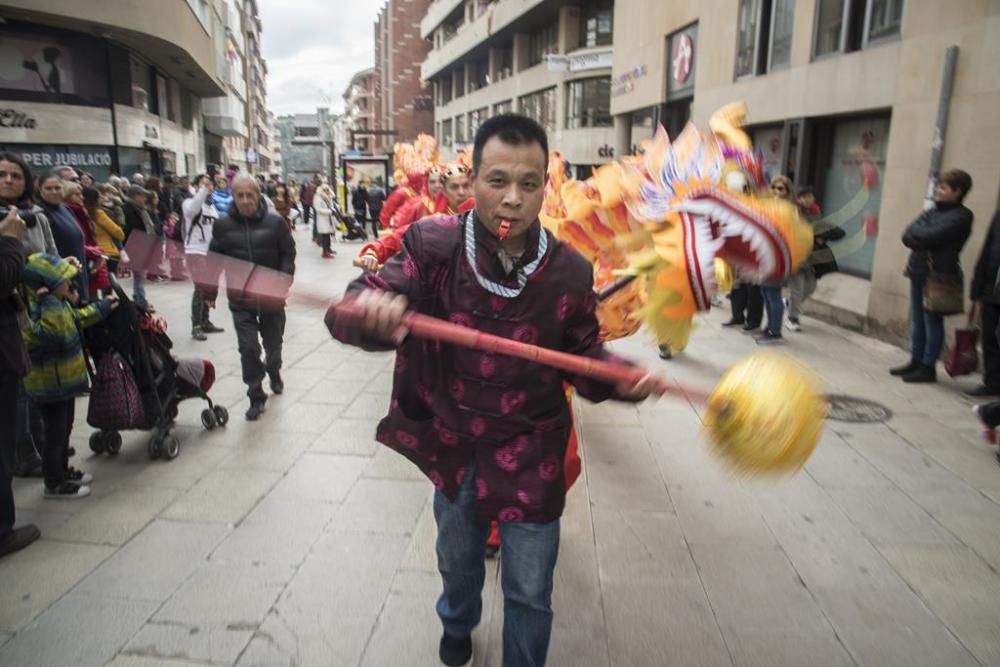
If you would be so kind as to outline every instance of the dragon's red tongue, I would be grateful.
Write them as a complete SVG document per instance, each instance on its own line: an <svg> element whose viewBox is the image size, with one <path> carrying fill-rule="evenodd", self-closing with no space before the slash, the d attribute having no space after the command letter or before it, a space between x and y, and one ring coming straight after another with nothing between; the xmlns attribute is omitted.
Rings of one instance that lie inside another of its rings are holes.
<svg viewBox="0 0 1000 667"><path fill-rule="evenodd" d="M505 219L501 219L500 224L498 230L498 237L501 241L506 239L508 236L510 231L511 223L510 221Z"/></svg>

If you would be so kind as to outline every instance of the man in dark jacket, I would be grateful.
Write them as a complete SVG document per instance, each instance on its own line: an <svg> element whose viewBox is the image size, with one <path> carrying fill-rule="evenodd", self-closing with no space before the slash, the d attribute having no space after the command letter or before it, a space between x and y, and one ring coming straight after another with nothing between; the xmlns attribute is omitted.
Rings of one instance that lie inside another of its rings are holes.
<svg viewBox="0 0 1000 667"><path fill-rule="evenodd" d="M965 393L973 397L1000 396L1000 343L998 339L997 329L1000 324L1000 211L997 211L993 218L974 270L971 286L970 297L981 317L982 328L983 369L983 384Z"/></svg>
<svg viewBox="0 0 1000 667"><path fill-rule="evenodd" d="M126 244L130 235L135 232L145 233L152 238L156 237L155 225L149 212L148 205L151 193L140 185L131 185L126 190L123 205L125 221ZM150 312L156 312L146 297L146 271L133 270L133 301L139 306ZM159 258L147 257L149 258L131 258L142 266L158 266Z"/></svg>
<svg viewBox="0 0 1000 667"><path fill-rule="evenodd" d="M363 230L366 225L368 213L367 198L367 190L365 186L365 182L362 180L352 193L352 198L351 203L355 219L360 225Z"/></svg>
<svg viewBox="0 0 1000 667"><path fill-rule="evenodd" d="M6 211L0 225L0 398L0 482L0 557L22 549L40 537L38 528L30 524L14 529L15 511L12 484L14 452L16 440L16 416L18 387L28 368L28 360L18 321L19 301L15 291L20 281L25 262L24 248L22 244L27 232L24 221L17 215L17 209L13 207Z"/></svg>
<svg viewBox="0 0 1000 667"><path fill-rule="evenodd" d="M210 251L243 261L227 265L227 294L236 332L241 360L243 380L248 387L250 406L246 414L248 420L256 420L264 410L267 397L262 385L265 374L269 377L271 390L276 394L282 394L283 384L280 374L283 337L286 319L284 297L294 275L296 250L294 240L287 225L280 215L268 211L257 181L251 176L237 176L232 183L233 204L228 213L214 223ZM251 265L273 270L287 275L280 298L265 299L247 290L247 284L252 278L249 269ZM213 308L218 288L216 282L205 290L205 302ZM261 361L261 341L266 359Z"/></svg>
<svg viewBox="0 0 1000 667"><path fill-rule="evenodd" d="M380 217L382 208L386 198L386 194L380 183L380 179L377 179L367 190L367 204L373 232L373 239L378 239L378 235L380 224Z"/></svg>
<svg viewBox="0 0 1000 667"><path fill-rule="evenodd" d="M971 232L973 213L961 204L972 185L971 175L961 170L950 170L940 175L935 188L935 203L933 208L926 210L906 228L901 242L912 251L905 272L911 283L910 297L911 359L908 364L890 370L891 374L902 377L904 382L913 383L936 382L935 366L943 346L944 330L942 315L926 311L924 307L924 287L931 272L961 279L962 273L959 263L959 255Z"/></svg>

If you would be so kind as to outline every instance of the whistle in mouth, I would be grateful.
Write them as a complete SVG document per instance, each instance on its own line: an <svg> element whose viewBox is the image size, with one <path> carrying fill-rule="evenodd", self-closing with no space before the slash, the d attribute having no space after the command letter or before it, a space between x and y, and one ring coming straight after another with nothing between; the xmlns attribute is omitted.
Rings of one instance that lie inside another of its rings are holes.
<svg viewBox="0 0 1000 667"><path fill-rule="evenodd" d="M505 219L501 219L498 230L498 237L501 241L505 240L508 236L510 231L511 223L510 221Z"/></svg>

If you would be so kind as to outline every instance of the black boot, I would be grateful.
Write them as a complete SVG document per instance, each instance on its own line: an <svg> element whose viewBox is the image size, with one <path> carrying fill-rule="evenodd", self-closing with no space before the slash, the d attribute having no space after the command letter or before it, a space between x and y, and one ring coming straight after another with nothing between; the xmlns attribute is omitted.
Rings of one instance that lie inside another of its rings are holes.
<svg viewBox="0 0 1000 667"><path fill-rule="evenodd" d="M902 377L903 382L908 383L932 383L936 382L936 369L932 366L926 366L921 364L912 372Z"/></svg>
<svg viewBox="0 0 1000 667"><path fill-rule="evenodd" d="M268 374L269 375L270 387L275 395L283 394L284 384L279 371L275 371Z"/></svg>
<svg viewBox="0 0 1000 667"><path fill-rule="evenodd" d="M890 374L894 376L905 376L917 370L922 365L918 362L911 360L910 363L890 369Z"/></svg>

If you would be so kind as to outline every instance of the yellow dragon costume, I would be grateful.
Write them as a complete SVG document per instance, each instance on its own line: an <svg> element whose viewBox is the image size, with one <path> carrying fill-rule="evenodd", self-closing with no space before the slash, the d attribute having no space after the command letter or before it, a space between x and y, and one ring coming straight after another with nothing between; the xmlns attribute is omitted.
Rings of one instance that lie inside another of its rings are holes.
<svg viewBox="0 0 1000 667"><path fill-rule="evenodd" d="M728 290L734 274L757 283L781 283L799 267L812 248L812 228L800 218L794 204L759 194L766 191L761 160L742 128L747 114L743 103L733 103L717 111L710 119L710 133L702 133L689 123L672 143L661 126L642 154L601 166L584 182L567 179L561 155L550 160L546 197L540 218L556 237L573 246L594 263L595 288L602 300L598 315L607 340L630 335L645 321L659 343L676 352L686 348L695 313L710 309L712 296L721 289Z"/></svg>

